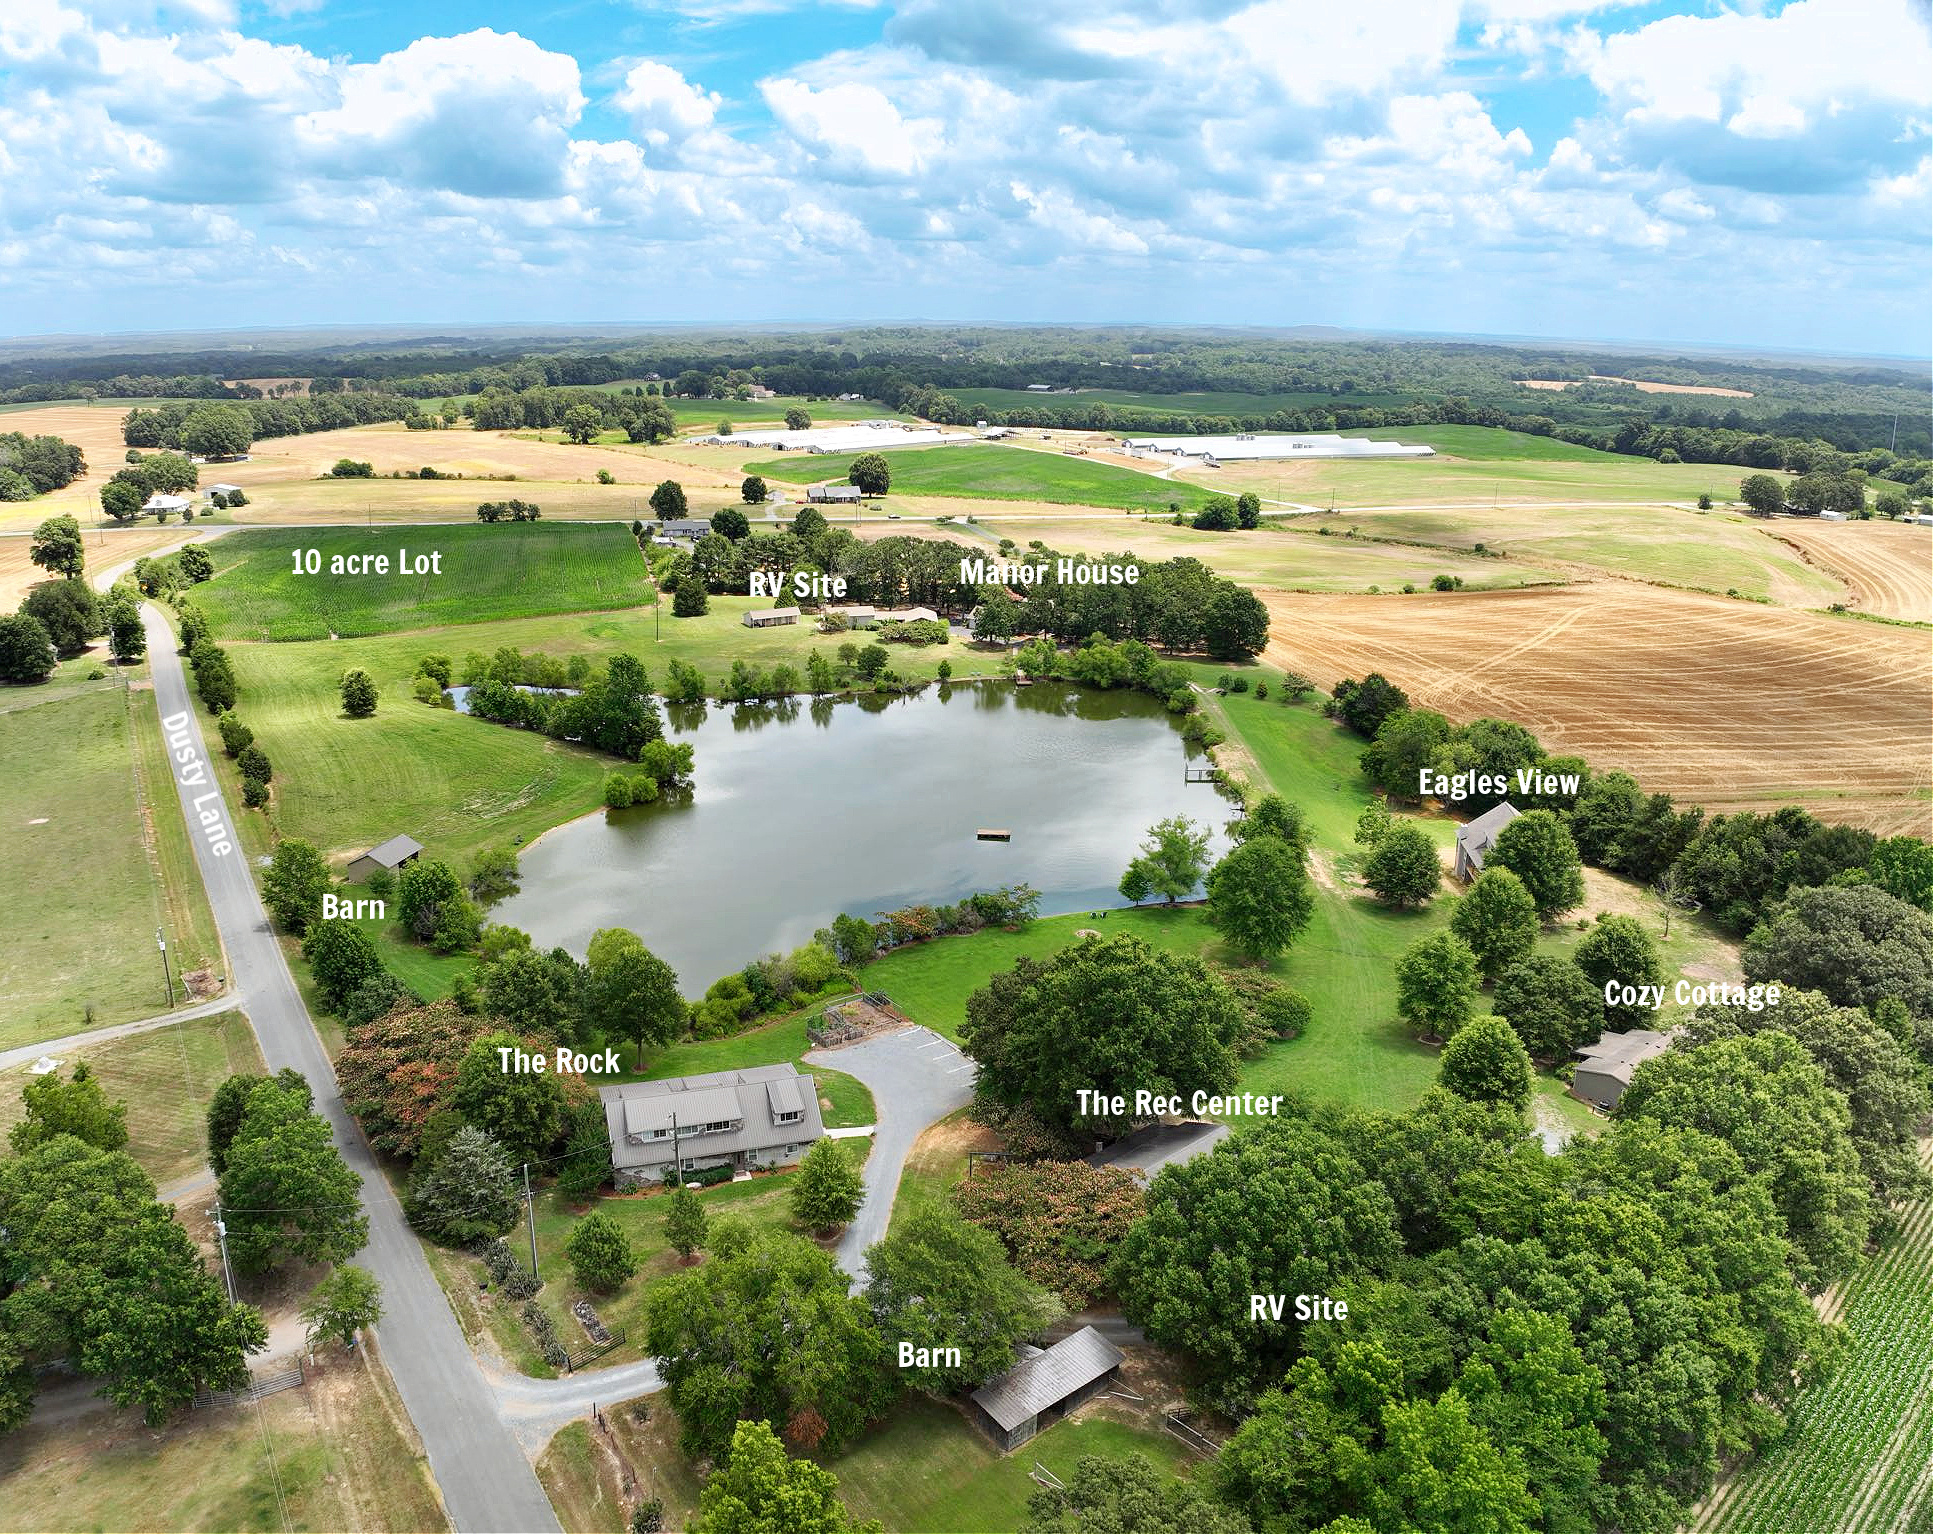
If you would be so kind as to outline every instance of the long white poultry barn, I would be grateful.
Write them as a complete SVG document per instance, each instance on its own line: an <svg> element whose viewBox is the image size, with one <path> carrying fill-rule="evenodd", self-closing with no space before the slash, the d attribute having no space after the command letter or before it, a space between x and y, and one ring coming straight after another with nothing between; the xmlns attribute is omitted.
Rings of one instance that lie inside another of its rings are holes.
<svg viewBox="0 0 1933 1534"><path fill-rule="evenodd" d="M1299 433L1295 434L1246 434L1124 438L1124 444L1131 452L1197 458L1210 462L1245 460L1350 457L1420 457L1434 455L1431 447L1329 433Z"/></svg>
<svg viewBox="0 0 1933 1534"><path fill-rule="evenodd" d="M828 453L877 450L934 445L950 442L975 440L971 433L945 432L935 428L910 428L897 424L857 424L799 430L777 429L755 430L705 437L701 441L742 448Z"/></svg>

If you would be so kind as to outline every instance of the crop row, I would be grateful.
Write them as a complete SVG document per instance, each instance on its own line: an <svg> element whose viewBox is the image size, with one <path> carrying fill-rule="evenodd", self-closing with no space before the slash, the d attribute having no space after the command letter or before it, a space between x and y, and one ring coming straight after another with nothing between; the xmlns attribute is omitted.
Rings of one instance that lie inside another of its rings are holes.
<svg viewBox="0 0 1933 1534"><path fill-rule="evenodd" d="M1906 1210L1900 1231L1883 1254L1855 1279L1842 1316L1848 1333L1848 1351L1832 1377L1796 1404L1787 1437L1739 1482L1706 1526L1720 1534L1781 1534L1794 1529L1830 1529L1843 1534L1889 1530L1908 1513L1907 1504L1930 1495L1924 1472L1933 1453L1933 1201Z"/></svg>

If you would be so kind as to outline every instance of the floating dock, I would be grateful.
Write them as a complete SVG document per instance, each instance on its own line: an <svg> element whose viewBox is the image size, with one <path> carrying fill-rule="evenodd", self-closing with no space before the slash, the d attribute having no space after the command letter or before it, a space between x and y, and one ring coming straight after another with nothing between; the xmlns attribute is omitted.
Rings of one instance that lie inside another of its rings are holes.
<svg viewBox="0 0 1933 1534"><path fill-rule="evenodd" d="M1013 835L1009 829L989 828L982 828L976 831L976 840L983 841L1010 842Z"/></svg>

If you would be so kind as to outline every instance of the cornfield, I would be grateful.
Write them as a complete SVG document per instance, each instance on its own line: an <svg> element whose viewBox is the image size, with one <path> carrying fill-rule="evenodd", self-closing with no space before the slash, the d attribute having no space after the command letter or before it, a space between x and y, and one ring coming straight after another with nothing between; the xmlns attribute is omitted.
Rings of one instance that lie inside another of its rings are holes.
<svg viewBox="0 0 1933 1534"><path fill-rule="evenodd" d="M1842 1315L1850 1345L1836 1373L1796 1404L1788 1437L1706 1503L1692 1528L1714 1534L1909 1534L1933 1519L1933 1200L1906 1209L1901 1230L1881 1254L1850 1282ZM1933 1141L1922 1146L1922 1159L1933 1164Z"/></svg>

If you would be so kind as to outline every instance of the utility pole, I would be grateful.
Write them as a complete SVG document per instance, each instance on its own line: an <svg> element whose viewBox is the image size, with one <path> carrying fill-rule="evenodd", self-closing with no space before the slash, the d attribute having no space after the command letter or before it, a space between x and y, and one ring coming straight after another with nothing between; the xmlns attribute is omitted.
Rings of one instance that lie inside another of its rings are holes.
<svg viewBox="0 0 1933 1534"><path fill-rule="evenodd" d="M220 1203L216 1202L213 1213L213 1221L220 1248L227 1298L231 1304L236 1303L236 1294L226 1244L226 1231Z"/></svg>
<svg viewBox="0 0 1933 1534"><path fill-rule="evenodd" d="M524 1196L527 1212L527 1218L533 1278L540 1278L538 1267L537 1243L534 1220L534 1201L532 1197L528 1172L528 1163L523 1163Z"/></svg>
<svg viewBox="0 0 1933 1534"><path fill-rule="evenodd" d="M163 962L164 968L165 1003L168 1008L172 1009L172 981L163 928L158 926L156 932L156 938Z"/></svg>

